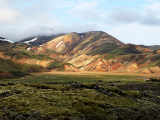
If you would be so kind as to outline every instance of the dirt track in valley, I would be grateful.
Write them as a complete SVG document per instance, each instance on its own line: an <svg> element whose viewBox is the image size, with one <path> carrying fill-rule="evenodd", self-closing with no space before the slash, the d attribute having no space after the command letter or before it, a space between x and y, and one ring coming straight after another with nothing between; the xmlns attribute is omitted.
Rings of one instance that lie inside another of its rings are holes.
<svg viewBox="0 0 160 120"><path fill-rule="evenodd" d="M152 77L156 77L160 78L160 74L155 73L149 74L142 74L134 73L120 72L97 72L89 71L75 72L65 72L57 71L54 71L50 72L45 72L37 73L33 73L33 75L38 75L36 76L43 75L48 75L46 74L50 75L54 74L53 75L55 74L56 75L99 75L97 74L102 75L113 75L128 76L137 76Z"/></svg>

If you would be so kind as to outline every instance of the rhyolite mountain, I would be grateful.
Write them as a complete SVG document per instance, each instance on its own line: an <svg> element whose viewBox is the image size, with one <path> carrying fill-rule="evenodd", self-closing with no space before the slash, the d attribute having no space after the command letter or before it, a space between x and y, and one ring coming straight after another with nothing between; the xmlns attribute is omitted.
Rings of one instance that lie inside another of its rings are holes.
<svg viewBox="0 0 160 120"><path fill-rule="evenodd" d="M107 33L100 31L90 31L92 32L80 33L75 32L67 34L62 34L50 36L37 36L26 38L18 42L14 43L6 42L4 48L4 45L0 44L0 59L11 59L15 62L19 64L23 64L40 65L48 69L43 69L43 71L47 70L51 71L55 70L64 71L100 71L104 72L111 71L128 72L151 73L160 73L160 50L154 50L150 49L145 46L141 46L132 44L125 44ZM28 68L28 71L32 72L36 71Z"/></svg>
<svg viewBox="0 0 160 120"><path fill-rule="evenodd" d="M18 43L20 42L24 43L28 43L35 46L38 46L47 42L53 39L62 35L65 35L63 34L58 34L58 35L44 36L37 36L26 38L18 42L15 43Z"/></svg>
<svg viewBox="0 0 160 120"><path fill-rule="evenodd" d="M155 45L149 46L143 45L139 45L139 46L148 48L152 50L160 50L160 45Z"/></svg>
<svg viewBox="0 0 160 120"><path fill-rule="evenodd" d="M112 36L104 32L99 31L95 31L93 32L79 33L75 33L63 34L52 36L39 36L23 39L25 40L19 41L23 43L28 43L35 46L40 45L43 47L45 47L48 49L54 50L58 52L69 53L69 52L73 53L76 51L85 49L84 53L85 52L92 52L92 51L97 49L98 51L101 47L102 48L106 49L107 47L105 46L116 47L120 45L121 45L125 44L121 42ZM99 50L102 51L104 50Z"/></svg>

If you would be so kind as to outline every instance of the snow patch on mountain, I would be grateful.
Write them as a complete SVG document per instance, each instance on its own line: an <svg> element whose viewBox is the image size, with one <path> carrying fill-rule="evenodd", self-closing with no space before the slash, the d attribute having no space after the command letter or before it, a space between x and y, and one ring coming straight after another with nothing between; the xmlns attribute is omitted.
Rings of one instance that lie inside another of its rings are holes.
<svg viewBox="0 0 160 120"><path fill-rule="evenodd" d="M37 37L28 41L23 42L25 43L28 43L36 41L38 38Z"/></svg>
<svg viewBox="0 0 160 120"><path fill-rule="evenodd" d="M0 39L2 41L6 41L11 43L15 43L14 42L7 39Z"/></svg>
<svg viewBox="0 0 160 120"><path fill-rule="evenodd" d="M58 43L55 48L56 48L62 43L64 42L62 41Z"/></svg>
<svg viewBox="0 0 160 120"><path fill-rule="evenodd" d="M26 49L29 50L32 48L30 47L28 48Z"/></svg>

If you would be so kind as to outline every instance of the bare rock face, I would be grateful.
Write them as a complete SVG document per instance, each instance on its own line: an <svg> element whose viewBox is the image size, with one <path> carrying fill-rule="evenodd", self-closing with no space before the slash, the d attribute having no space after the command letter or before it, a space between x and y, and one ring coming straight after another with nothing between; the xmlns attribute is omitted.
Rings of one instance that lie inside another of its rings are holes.
<svg viewBox="0 0 160 120"><path fill-rule="evenodd" d="M65 64L64 63L63 68L59 69L59 67L57 67L50 70L52 71L59 71L72 72L80 72L80 70L72 65ZM62 66L61 65L61 67L62 67Z"/></svg>
<svg viewBox="0 0 160 120"><path fill-rule="evenodd" d="M111 70L111 66L107 64L108 63L104 60L100 58L99 59L94 61L87 66L84 70L85 71L96 71L105 72L109 70L110 68Z"/></svg>
<svg viewBox="0 0 160 120"><path fill-rule="evenodd" d="M150 74L152 72L147 68L142 71L140 72L143 74Z"/></svg>
<svg viewBox="0 0 160 120"><path fill-rule="evenodd" d="M158 66L154 66L156 67L152 67L144 69L141 73L147 74L152 73L160 73L160 67Z"/></svg>
<svg viewBox="0 0 160 120"><path fill-rule="evenodd" d="M156 54L160 53L160 50L155 51L158 53Z"/></svg>
<svg viewBox="0 0 160 120"><path fill-rule="evenodd" d="M64 35L56 38L42 45L42 46L47 48L48 49L54 50L58 52L62 52L65 53L70 52L73 48L74 50L74 46L75 46L79 43L80 39L80 36L76 33L69 33L71 34Z"/></svg>
<svg viewBox="0 0 160 120"><path fill-rule="evenodd" d="M118 70L120 67L121 69L122 64L118 63L113 63L100 58L98 59L91 62L89 62L91 63L86 66L85 67L84 71L96 71L105 72L109 71Z"/></svg>
<svg viewBox="0 0 160 120"><path fill-rule="evenodd" d="M63 71L70 72L78 72L81 71L77 68L71 65L70 66L68 65L64 65L65 70Z"/></svg>
<svg viewBox="0 0 160 120"><path fill-rule="evenodd" d="M44 67L46 67L52 62L49 60L41 60L33 59L23 58L19 60L15 60L20 63L21 63L25 64L23 63L28 64L33 64L40 65Z"/></svg>
<svg viewBox="0 0 160 120"><path fill-rule="evenodd" d="M47 51L45 47L33 47L29 50L33 50L35 54L45 54Z"/></svg>
<svg viewBox="0 0 160 120"><path fill-rule="evenodd" d="M146 62L140 65L139 64L139 69L145 68L147 66L152 63L151 60L147 60Z"/></svg>
<svg viewBox="0 0 160 120"><path fill-rule="evenodd" d="M95 60L95 58L99 57L99 55L91 56L92 55L88 55L82 54L84 55L81 55L75 58L68 62L70 63L76 67L78 67L85 66L89 64L93 61Z"/></svg>
<svg viewBox="0 0 160 120"><path fill-rule="evenodd" d="M138 64L136 63L131 63L128 67L127 65L126 71L131 72L138 70Z"/></svg>
<svg viewBox="0 0 160 120"><path fill-rule="evenodd" d="M113 62L112 64L111 62L112 70L118 70L122 68L122 63L116 62L118 63Z"/></svg>
<svg viewBox="0 0 160 120"><path fill-rule="evenodd" d="M148 68L152 73L160 73L160 67L158 66L154 66L156 67L152 67Z"/></svg>

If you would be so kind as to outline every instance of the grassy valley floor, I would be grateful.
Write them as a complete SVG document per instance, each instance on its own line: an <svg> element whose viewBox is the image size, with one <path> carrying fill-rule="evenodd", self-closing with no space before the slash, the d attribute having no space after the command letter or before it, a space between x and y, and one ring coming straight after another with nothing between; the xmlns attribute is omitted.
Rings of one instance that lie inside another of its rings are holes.
<svg viewBox="0 0 160 120"><path fill-rule="evenodd" d="M156 74L148 75L125 73L110 73L102 72L98 73L92 72L51 72L49 73L35 73L30 76L23 77L16 79L4 79L0 80L0 119L5 120L28 120L82 120L143 120L156 120L160 119L160 82L146 82L146 80L152 77L160 78L160 75Z"/></svg>
<svg viewBox="0 0 160 120"><path fill-rule="evenodd" d="M158 73L144 74L138 73L132 72L134 73L128 72L115 72L117 71L109 72L101 72L87 71L75 72L71 72L57 71L54 71L50 72L44 72L38 73L34 73L32 74L37 76L42 75L107 75L122 76L136 76L151 77L159 77L160 79L160 74Z"/></svg>

